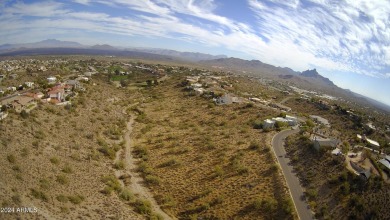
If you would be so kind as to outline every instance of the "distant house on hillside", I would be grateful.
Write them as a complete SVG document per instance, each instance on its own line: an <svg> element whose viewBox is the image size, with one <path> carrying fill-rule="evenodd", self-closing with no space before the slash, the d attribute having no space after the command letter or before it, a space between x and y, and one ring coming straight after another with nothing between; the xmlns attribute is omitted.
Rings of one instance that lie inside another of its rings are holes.
<svg viewBox="0 0 390 220"><path fill-rule="evenodd" d="M384 167L389 173L390 171L390 156L388 155L386 155L385 158L382 159L378 161L382 167Z"/></svg>
<svg viewBox="0 0 390 220"><path fill-rule="evenodd" d="M332 148L336 148L339 142L338 140L333 139L323 138L315 136L312 139L314 148L317 150L319 150L323 148L331 147Z"/></svg>
<svg viewBox="0 0 390 220"><path fill-rule="evenodd" d="M47 81L50 83L55 83L57 80L57 78L53 76L51 76L47 78Z"/></svg>
<svg viewBox="0 0 390 220"><path fill-rule="evenodd" d="M65 85L67 85L74 89L80 89L82 87L79 81L75 80L69 80L65 82Z"/></svg>
<svg viewBox="0 0 390 220"><path fill-rule="evenodd" d="M367 135L361 135L357 134L357 138L364 141L371 147L376 148L374 149L378 149L380 148L380 144L376 141L370 139L365 136Z"/></svg>
<svg viewBox="0 0 390 220"><path fill-rule="evenodd" d="M275 121L273 120L267 119L263 121L263 129L270 129L274 127Z"/></svg>
<svg viewBox="0 0 390 220"><path fill-rule="evenodd" d="M0 104L9 107L7 108L11 108L15 109L15 111L19 113L20 112L23 110L27 110L32 108L37 105L34 99L34 98L28 96L22 95L18 95L10 97L3 99L0 103Z"/></svg>
<svg viewBox="0 0 390 220"><path fill-rule="evenodd" d="M269 106L279 109L283 111L290 112L291 110L291 108L278 103L270 103Z"/></svg>
<svg viewBox="0 0 390 220"><path fill-rule="evenodd" d="M1 120L5 119L8 115L8 113L6 112L0 112L0 120Z"/></svg>
<svg viewBox="0 0 390 220"><path fill-rule="evenodd" d="M34 84L34 82L25 82L25 84L28 88L32 88Z"/></svg>
<svg viewBox="0 0 390 220"><path fill-rule="evenodd" d="M320 123L326 126L326 127L330 127L330 124L328 120L320 116L312 115L310 115L310 118L314 120L315 122Z"/></svg>
<svg viewBox="0 0 390 220"><path fill-rule="evenodd" d="M351 161L350 162L351 167L361 176L359 177L361 177L366 180L370 178L371 174L371 171L369 170L367 170L358 165L358 164Z"/></svg>
<svg viewBox="0 0 390 220"><path fill-rule="evenodd" d="M233 100L231 96L227 94L224 95L216 98L215 101L217 105L225 105L232 104L233 102Z"/></svg>
<svg viewBox="0 0 390 220"><path fill-rule="evenodd" d="M48 91L48 95L50 99L56 100L60 102L64 100L65 98L65 91L63 86L56 86L52 88Z"/></svg>

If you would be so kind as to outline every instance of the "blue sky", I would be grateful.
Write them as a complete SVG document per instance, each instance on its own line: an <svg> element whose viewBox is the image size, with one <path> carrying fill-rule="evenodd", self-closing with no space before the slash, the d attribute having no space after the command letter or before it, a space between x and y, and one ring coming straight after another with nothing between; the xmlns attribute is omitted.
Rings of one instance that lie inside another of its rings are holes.
<svg viewBox="0 0 390 220"><path fill-rule="evenodd" d="M51 38L74 41L89 45L106 43L114 46L151 47L166 48L184 51L193 51L214 54L220 54L247 59L255 59L278 66L289 67L297 71L315 68L323 75L331 79L335 84L378 100L390 105L390 1L385 0L213 0L120 0L26 1L1 0L0 5L0 44L34 42Z"/></svg>

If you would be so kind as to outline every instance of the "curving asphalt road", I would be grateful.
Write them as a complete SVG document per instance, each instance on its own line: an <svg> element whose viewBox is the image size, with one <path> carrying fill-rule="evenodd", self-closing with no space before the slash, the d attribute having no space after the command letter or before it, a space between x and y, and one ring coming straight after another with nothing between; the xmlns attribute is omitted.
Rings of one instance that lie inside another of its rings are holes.
<svg viewBox="0 0 390 220"><path fill-rule="evenodd" d="M308 205L304 199L304 193L303 189L300 184L298 177L293 173L293 167L289 165L290 159L286 157L286 152L284 146L284 141L287 136L298 133L299 132L299 128L292 130L285 130L280 132L273 137L272 142L272 146L273 150L282 170L293 201L295 207L298 214L299 219L303 220L307 220L314 219L311 211Z"/></svg>

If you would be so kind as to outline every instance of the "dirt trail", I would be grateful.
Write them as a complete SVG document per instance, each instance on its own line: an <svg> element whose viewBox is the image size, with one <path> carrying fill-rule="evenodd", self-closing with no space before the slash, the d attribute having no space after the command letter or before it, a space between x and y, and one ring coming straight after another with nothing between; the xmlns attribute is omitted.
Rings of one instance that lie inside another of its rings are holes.
<svg viewBox="0 0 390 220"><path fill-rule="evenodd" d="M143 185L143 179L138 172L136 172L137 167L136 163L137 161L133 157L131 153L133 148L133 142L131 138L132 128L134 121L134 115L130 115L131 117L127 125L127 131L125 135L125 143L124 155L123 151L117 155L115 161L117 161L122 154L125 162L125 171L119 171L115 172L116 176L118 177L123 174L131 174L131 184L127 187L139 198L145 199L151 202L153 212L162 216L165 220L169 220L176 219L166 214L160 207L157 203L150 191Z"/></svg>

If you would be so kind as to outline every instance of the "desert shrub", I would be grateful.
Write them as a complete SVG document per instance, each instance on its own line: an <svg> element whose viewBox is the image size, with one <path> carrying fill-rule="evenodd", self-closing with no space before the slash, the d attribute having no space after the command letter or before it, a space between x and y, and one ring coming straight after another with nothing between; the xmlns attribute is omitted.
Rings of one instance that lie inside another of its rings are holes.
<svg viewBox="0 0 390 220"><path fill-rule="evenodd" d="M69 179L64 175L58 175L56 179L57 182L64 185L64 184L68 184L69 183Z"/></svg>
<svg viewBox="0 0 390 220"><path fill-rule="evenodd" d="M149 201L140 199L137 199L134 204L135 210L137 212L141 214L151 214L152 211L151 204Z"/></svg>
<svg viewBox="0 0 390 220"><path fill-rule="evenodd" d="M309 189L305 192L305 196L310 200L315 200L318 194L317 190L315 189Z"/></svg>
<svg viewBox="0 0 390 220"><path fill-rule="evenodd" d="M166 161L159 165L159 167L163 167L174 166L180 165L180 162L174 158L170 159Z"/></svg>
<svg viewBox="0 0 390 220"><path fill-rule="evenodd" d="M270 167L270 171L273 173L276 173L278 169L278 165L274 164Z"/></svg>
<svg viewBox="0 0 390 220"><path fill-rule="evenodd" d="M125 164L123 160L121 160L117 161L114 165L114 168L120 170L124 169L125 168Z"/></svg>
<svg viewBox="0 0 390 220"><path fill-rule="evenodd" d="M59 159L56 157L51 157L50 160L51 163L56 165L59 164Z"/></svg>
<svg viewBox="0 0 390 220"><path fill-rule="evenodd" d="M99 151L100 152L105 156L109 157L111 159L115 159L116 153L114 149L109 147L110 146L105 145L103 146L98 149Z"/></svg>
<svg viewBox="0 0 390 220"><path fill-rule="evenodd" d="M260 145L258 144L259 143L251 142L248 148L251 150L256 150L260 149Z"/></svg>
<svg viewBox="0 0 390 220"><path fill-rule="evenodd" d="M25 157L28 156L29 152L28 148L23 148L22 151L21 156Z"/></svg>
<svg viewBox="0 0 390 220"><path fill-rule="evenodd" d="M7 156L7 160L11 163L15 163L16 161L16 157L12 154L8 155Z"/></svg>
<svg viewBox="0 0 390 220"><path fill-rule="evenodd" d="M73 196L68 196L68 200L72 203L75 204L79 204L84 201L84 197L80 195L75 195Z"/></svg>
<svg viewBox="0 0 390 220"><path fill-rule="evenodd" d="M257 120L252 123L252 127L255 129L262 129L263 127L263 122L258 120Z"/></svg>
<svg viewBox="0 0 390 220"><path fill-rule="evenodd" d="M21 170L19 165L14 165L12 168L12 170L17 171L15 172L20 172Z"/></svg>
<svg viewBox="0 0 390 220"><path fill-rule="evenodd" d="M39 141L36 140L32 142L33 147L37 148L38 146L39 148Z"/></svg>
<svg viewBox="0 0 390 220"><path fill-rule="evenodd" d="M69 198L61 194L57 196L56 197L57 201L64 203L68 202L69 199L67 199Z"/></svg>
<svg viewBox="0 0 390 220"><path fill-rule="evenodd" d="M20 114L23 119L29 118L28 117L29 115L26 110L22 110Z"/></svg>
<svg viewBox="0 0 390 220"><path fill-rule="evenodd" d="M35 189L31 189L31 194L34 198L39 199L45 202L49 201L48 200L48 196L43 192Z"/></svg>
<svg viewBox="0 0 390 220"><path fill-rule="evenodd" d="M347 182L345 182L340 186L340 190L342 194L347 195L350 193L350 186L349 182L345 181Z"/></svg>
<svg viewBox="0 0 390 220"><path fill-rule="evenodd" d="M217 165L216 167L215 165L214 171L215 175L219 177L222 177L224 174L225 173L222 167Z"/></svg>
<svg viewBox="0 0 390 220"><path fill-rule="evenodd" d="M103 188L104 189L100 191L102 194L109 195L113 192L113 189L111 187L107 186L106 186Z"/></svg>
<svg viewBox="0 0 390 220"><path fill-rule="evenodd" d="M291 199L284 199L280 201L279 202L279 206L281 206L281 210L283 211L286 216L290 216L291 217L294 211L294 207L293 203ZM288 219L287 217L286 219Z"/></svg>
<svg viewBox="0 0 390 220"><path fill-rule="evenodd" d="M139 146L135 146L133 151L134 155L138 158L141 158L148 155L148 151L145 147Z"/></svg>
<svg viewBox="0 0 390 220"><path fill-rule="evenodd" d="M62 172L67 173L68 173L68 174L73 172L72 168L68 165L66 165L62 170Z"/></svg>
<svg viewBox="0 0 390 220"><path fill-rule="evenodd" d="M50 187L50 182L46 179L42 179L38 182L40 182L40 187L43 189L49 189Z"/></svg>
<svg viewBox="0 0 390 220"><path fill-rule="evenodd" d="M151 213L149 217L149 220L164 220L163 216L159 215L161 214L155 213Z"/></svg>
<svg viewBox="0 0 390 220"><path fill-rule="evenodd" d="M145 181L147 184L158 185L160 184L160 179L156 176L152 175L148 175L145 177Z"/></svg>
<svg viewBox="0 0 390 220"><path fill-rule="evenodd" d="M110 187L107 189L111 189L116 191L119 192L121 191L121 185L117 178L115 176L111 175L107 176L105 176L102 178L102 182L106 184L107 187Z"/></svg>
<svg viewBox="0 0 390 220"><path fill-rule="evenodd" d="M153 173L153 169L145 162L141 162L138 166L137 171L143 174L143 175L147 175Z"/></svg>
<svg viewBox="0 0 390 220"><path fill-rule="evenodd" d="M21 199L20 195L16 194L18 195L13 195L11 198L14 203L18 205L21 204Z"/></svg>
<svg viewBox="0 0 390 220"><path fill-rule="evenodd" d="M134 199L134 195L133 194L130 190L125 188L126 189L123 189L119 195L119 196L122 200L129 201L133 200Z"/></svg>

